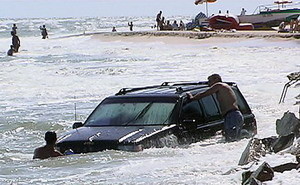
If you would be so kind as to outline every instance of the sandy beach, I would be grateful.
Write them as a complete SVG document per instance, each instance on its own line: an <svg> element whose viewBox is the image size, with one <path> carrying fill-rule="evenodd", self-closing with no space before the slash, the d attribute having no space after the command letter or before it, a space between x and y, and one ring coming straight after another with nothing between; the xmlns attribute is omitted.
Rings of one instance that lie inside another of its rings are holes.
<svg viewBox="0 0 300 185"><path fill-rule="evenodd" d="M238 38L240 42L241 40L254 39L267 39L270 41L283 41L294 40L298 41L300 37L300 33L279 33L276 31L247 31L225 32L204 32L182 31L141 31L139 32L117 32L111 33L107 32L87 33L83 35L92 35L92 39L98 39L104 42L120 41L129 42L161 42L169 44L196 44L207 43L205 44L214 43L223 43L236 42Z"/></svg>

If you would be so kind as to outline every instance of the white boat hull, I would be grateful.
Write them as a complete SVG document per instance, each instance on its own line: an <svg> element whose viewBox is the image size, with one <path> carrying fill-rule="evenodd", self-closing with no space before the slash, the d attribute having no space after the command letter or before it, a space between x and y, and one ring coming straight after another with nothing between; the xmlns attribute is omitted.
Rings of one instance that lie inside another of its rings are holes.
<svg viewBox="0 0 300 185"><path fill-rule="evenodd" d="M238 16L240 23L251 23L253 24L255 28L267 29L269 28L278 26L281 22L293 17L293 18L297 18L300 14L300 9L299 11L287 12L276 12L272 13L272 12L256 14L250 15Z"/></svg>

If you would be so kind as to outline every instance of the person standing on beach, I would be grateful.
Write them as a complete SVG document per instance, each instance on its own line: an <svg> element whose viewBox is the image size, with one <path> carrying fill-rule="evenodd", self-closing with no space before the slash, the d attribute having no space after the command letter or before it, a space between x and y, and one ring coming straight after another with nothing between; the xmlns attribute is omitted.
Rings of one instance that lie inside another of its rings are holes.
<svg viewBox="0 0 300 185"><path fill-rule="evenodd" d="M184 31L185 29L185 25L181 19L180 21L180 26L179 27L181 31Z"/></svg>
<svg viewBox="0 0 300 185"><path fill-rule="evenodd" d="M246 15L246 10L243 8L242 7L241 14L239 15L244 16Z"/></svg>
<svg viewBox="0 0 300 185"><path fill-rule="evenodd" d="M128 27L129 25L130 31L133 31L133 22L129 22L131 23L128 22Z"/></svg>
<svg viewBox="0 0 300 185"><path fill-rule="evenodd" d="M161 15L162 17L162 11L161 11L157 14L156 18L157 26L157 30L161 29L160 28L160 26L162 18Z"/></svg>
<svg viewBox="0 0 300 185"><path fill-rule="evenodd" d="M45 25L41 26L40 27L42 37L42 39L44 39L48 38L48 35L47 30L45 26Z"/></svg>
<svg viewBox="0 0 300 185"><path fill-rule="evenodd" d="M159 23L159 27L158 30L165 30L165 19L163 16Z"/></svg>
<svg viewBox="0 0 300 185"><path fill-rule="evenodd" d="M12 39L12 43L14 50L14 52L18 52L20 45L20 40L18 36L16 35L14 31L11 31Z"/></svg>
<svg viewBox="0 0 300 185"><path fill-rule="evenodd" d="M16 24L13 24L12 31L16 34L17 34L17 30L16 32L17 28Z"/></svg>
<svg viewBox="0 0 300 185"><path fill-rule="evenodd" d="M172 25L172 30L179 30L179 27L176 20L175 19Z"/></svg>
<svg viewBox="0 0 300 185"><path fill-rule="evenodd" d="M208 84L210 87L209 89L201 93L195 94L197 95L192 95L191 93L187 93L188 98L191 100L197 100L215 93L217 97L218 103L219 101L221 111L224 118L224 126L225 138L227 142L234 141L240 139L241 131L243 125L244 119L242 113L238 110L237 100L236 96L234 92L228 84L222 82L221 76L218 74L213 74L208 77Z"/></svg>
<svg viewBox="0 0 300 185"><path fill-rule="evenodd" d="M62 156L64 155L58 151L54 149L57 140L57 136L55 132L53 132L49 131L45 133L45 137L46 145L42 147L37 148L34 152L33 159L46 159L51 157L55 157Z"/></svg>

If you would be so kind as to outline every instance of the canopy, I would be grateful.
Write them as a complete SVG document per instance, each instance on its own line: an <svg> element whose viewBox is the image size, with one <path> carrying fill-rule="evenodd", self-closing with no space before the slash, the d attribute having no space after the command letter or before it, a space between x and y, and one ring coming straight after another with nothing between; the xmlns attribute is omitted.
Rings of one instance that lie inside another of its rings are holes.
<svg viewBox="0 0 300 185"><path fill-rule="evenodd" d="M195 3L196 5L206 3L212 3L218 1L216 0L195 0Z"/></svg>
<svg viewBox="0 0 300 185"><path fill-rule="evenodd" d="M283 0L280 0L276 1L273 3L278 4L285 4L292 3L292 1Z"/></svg>
<svg viewBox="0 0 300 185"><path fill-rule="evenodd" d="M195 5L206 3L206 14L208 18L208 3L213 3L217 1L218 0L195 0Z"/></svg>

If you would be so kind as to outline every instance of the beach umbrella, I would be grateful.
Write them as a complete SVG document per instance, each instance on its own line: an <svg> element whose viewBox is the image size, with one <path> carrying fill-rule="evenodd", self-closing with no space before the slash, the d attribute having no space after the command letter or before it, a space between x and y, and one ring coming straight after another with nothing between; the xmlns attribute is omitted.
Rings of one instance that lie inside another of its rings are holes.
<svg viewBox="0 0 300 185"><path fill-rule="evenodd" d="M195 3L196 5L206 3L212 3L218 1L216 0L196 0Z"/></svg>
<svg viewBox="0 0 300 185"><path fill-rule="evenodd" d="M208 3L213 3L217 1L218 0L195 0L195 5L206 3L206 12L208 18Z"/></svg>
<svg viewBox="0 0 300 185"><path fill-rule="evenodd" d="M273 3L278 4L278 9L280 9L280 5L282 5L282 9L283 8L285 4L294 3L292 1L284 0L280 0L276 1Z"/></svg>

